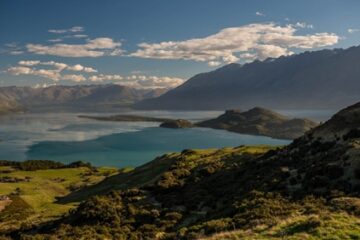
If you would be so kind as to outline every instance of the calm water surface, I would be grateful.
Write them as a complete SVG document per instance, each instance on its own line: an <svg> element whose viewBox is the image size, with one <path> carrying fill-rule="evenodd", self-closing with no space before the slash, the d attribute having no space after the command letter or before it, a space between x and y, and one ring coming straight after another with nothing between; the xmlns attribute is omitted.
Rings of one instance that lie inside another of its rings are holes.
<svg viewBox="0 0 360 240"><path fill-rule="evenodd" d="M141 165L164 153L179 151L189 148L214 148L247 144L260 144L281 145L286 144L290 141L274 139L266 137L238 134L225 131L201 128L185 129L164 129L158 127L159 123L139 122L103 122L94 120L77 118L81 114L95 115L92 113L36 113L32 114L19 114L0 117L0 159L15 160L19 161L29 159L46 159L55 160L67 163L78 160L88 161L97 166L113 166L120 167ZM222 112L214 111L198 111L194 112L170 111L139 111L135 112L124 112L120 114L135 114L139 115L187 119L191 121L197 121L218 116ZM282 112L294 117L307 117L321 121L325 120L334 112L306 111L284 111Z"/></svg>

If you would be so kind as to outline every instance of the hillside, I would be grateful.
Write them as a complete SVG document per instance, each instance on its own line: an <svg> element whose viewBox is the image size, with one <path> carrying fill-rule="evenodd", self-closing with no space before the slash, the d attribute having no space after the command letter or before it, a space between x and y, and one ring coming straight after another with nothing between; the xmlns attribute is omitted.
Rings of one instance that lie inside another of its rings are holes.
<svg viewBox="0 0 360 240"><path fill-rule="evenodd" d="M52 222L40 228L28 227L14 233L10 236L57 238L65 239L88 238L147 239L243 239L360 239L360 102L341 111L324 124L315 128L285 147L270 150L267 146L230 148L214 150L185 150L181 153L168 154L132 171L113 176L98 184L63 198L60 202L71 202L85 200L77 209L58 221Z"/></svg>
<svg viewBox="0 0 360 240"><path fill-rule="evenodd" d="M0 88L0 98L7 102L16 104L31 111L52 111L64 108L65 109L72 109L79 110L83 109L96 111L96 109L101 109L105 110L115 108L128 107L135 102L151 97L156 97L165 92L165 89L138 89L117 85L78 85L76 86L52 86L44 88L20 87L4 87Z"/></svg>
<svg viewBox="0 0 360 240"><path fill-rule="evenodd" d="M88 164L77 162L66 165L58 162L49 161L35 160L20 162L15 162L0 160L0 232L5 232L13 230L30 223L36 224L58 218L76 206L73 204L57 204L56 199L69 193L99 182L107 176L118 173L117 169L107 168L95 168Z"/></svg>
<svg viewBox="0 0 360 240"><path fill-rule="evenodd" d="M256 107L244 112L242 112L235 110L228 110L222 115L216 118L200 122L196 124L198 126L219 129L223 129L234 132L255 135L262 135L282 139L294 139L299 137L309 130L317 126L317 123L307 119L291 119L283 115L267 109Z"/></svg>
<svg viewBox="0 0 360 240"><path fill-rule="evenodd" d="M307 52L296 55L243 64L231 64L211 72L199 74L191 78L180 86L157 98L145 100L135 106L140 109L182 109L187 110L206 109L216 109L221 110L226 109L249 108L255 106L261 106L273 109L292 109L296 108L305 109L339 109L358 101L358 94L360 90L360 83L358 79L360 72L360 46L346 49L338 49Z"/></svg>
<svg viewBox="0 0 360 240"><path fill-rule="evenodd" d="M17 101L11 100L10 100L7 98L0 97L0 115L4 114L20 112L24 110Z"/></svg>

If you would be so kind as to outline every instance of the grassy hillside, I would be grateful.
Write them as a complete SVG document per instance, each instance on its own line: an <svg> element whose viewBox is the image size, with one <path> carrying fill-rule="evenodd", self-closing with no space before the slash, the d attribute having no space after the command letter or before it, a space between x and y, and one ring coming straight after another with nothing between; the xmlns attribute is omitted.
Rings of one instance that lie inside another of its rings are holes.
<svg viewBox="0 0 360 240"><path fill-rule="evenodd" d="M148 186L152 185L165 175L174 164L180 164L192 169L198 168L209 163L213 163L214 164L222 162L230 156L241 156L251 154L255 156L264 153L273 148L268 146L244 146L237 148L212 149L202 150L185 150L181 153L171 153L163 155L148 163L133 170L129 169L125 169L122 173L112 176L97 184L72 193L59 200L60 203L78 202L86 199L94 195L107 193L112 190L128 189L128 188Z"/></svg>
<svg viewBox="0 0 360 240"><path fill-rule="evenodd" d="M11 200L10 205L6 206L4 210L0 212L0 231L4 231L10 228L16 229L22 224L32 224L53 219L60 216L73 208L77 204L59 204L55 203L57 198L68 194L83 187L97 183L102 180L107 176L116 173L116 169L108 168L100 168L95 170L83 167L52 169L29 171L20 170L17 168L9 166L0 166L0 196L9 196Z"/></svg>

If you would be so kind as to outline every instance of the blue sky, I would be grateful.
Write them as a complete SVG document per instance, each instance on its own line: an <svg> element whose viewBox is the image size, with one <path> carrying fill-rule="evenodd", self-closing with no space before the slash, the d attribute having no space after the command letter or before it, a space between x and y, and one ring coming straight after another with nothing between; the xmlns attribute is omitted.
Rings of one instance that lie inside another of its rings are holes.
<svg viewBox="0 0 360 240"><path fill-rule="evenodd" d="M303 0L299 1L275 0L222 0L124 0L120 1L68 0L59 1L39 0L1 0L0 5L0 86L12 85L95 84L112 82L137 87L173 87L197 73L211 70L232 62L243 62L325 48L344 48L360 44L360 0Z"/></svg>

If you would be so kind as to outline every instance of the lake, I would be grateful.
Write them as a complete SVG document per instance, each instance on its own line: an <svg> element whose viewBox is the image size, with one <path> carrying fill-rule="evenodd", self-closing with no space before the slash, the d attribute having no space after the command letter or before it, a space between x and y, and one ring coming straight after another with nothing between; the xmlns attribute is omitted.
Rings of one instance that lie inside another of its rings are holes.
<svg viewBox="0 0 360 240"><path fill-rule="evenodd" d="M184 129L166 129L158 127L159 123L139 122L104 122L76 117L80 115L98 115L94 113L27 113L4 116L0 118L0 159L21 161L28 159L45 159L54 160L66 163L79 160L87 161L96 166L135 167L145 163L164 153L181 151L190 148L195 148L199 149L210 148L233 147L241 145L254 145L258 144L281 145L289 143L288 141L259 136L253 136L228 132L226 131L200 128ZM137 114L137 115L187 119L191 121L198 121L215 117L222 113L217 111L137 111L121 112L121 114ZM322 122L332 115L333 111L303 111L279 111L294 117L308 117ZM107 113L111 115L116 113Z"/></svg>

